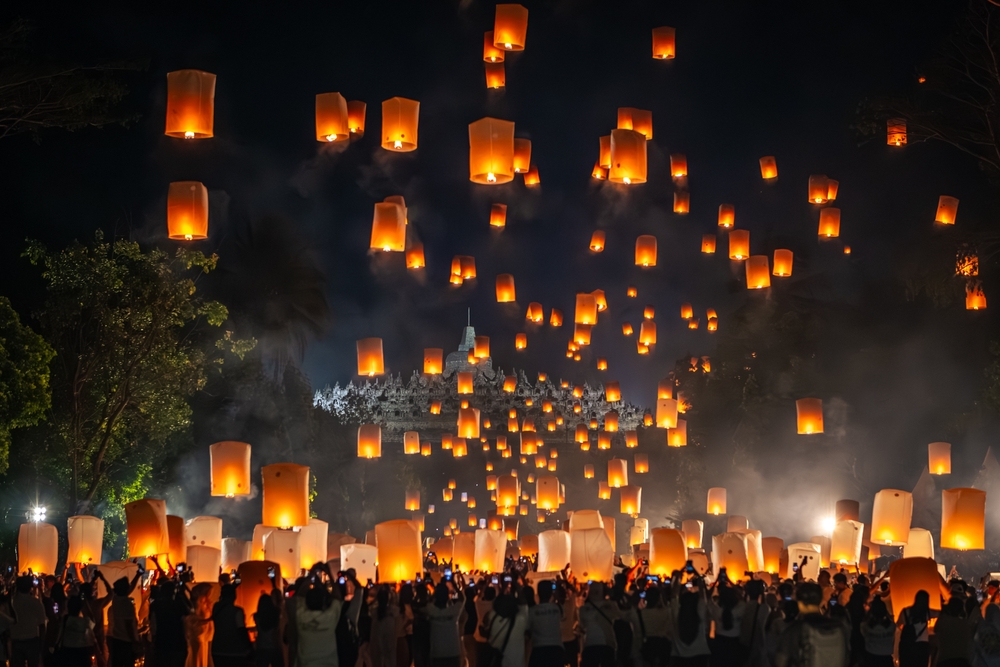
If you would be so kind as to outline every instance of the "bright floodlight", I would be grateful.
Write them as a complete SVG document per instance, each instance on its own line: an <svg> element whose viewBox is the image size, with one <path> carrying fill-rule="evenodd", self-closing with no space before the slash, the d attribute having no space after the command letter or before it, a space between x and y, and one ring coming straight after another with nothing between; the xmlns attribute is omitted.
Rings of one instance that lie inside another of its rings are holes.
<svg viewBox="0 0 1000 667"><path fill-rule="evenodd" d="M836 521L834 517L827 517L822 520L822 527L825 534L831 534L834 530L836 526Z"/></svg>
<svg viewBox="0 0 1000 667"><path fill-rule="evenodd" d="M31 520L34 522L41 522L45 521L46 517L47 509L43 506L36 506L31 509Z"/></svg>

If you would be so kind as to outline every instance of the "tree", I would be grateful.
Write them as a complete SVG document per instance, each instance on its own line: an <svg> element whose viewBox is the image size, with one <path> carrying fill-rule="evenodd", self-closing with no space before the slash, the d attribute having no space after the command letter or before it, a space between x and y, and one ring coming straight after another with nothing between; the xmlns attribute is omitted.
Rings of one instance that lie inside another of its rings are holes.
<svg viewBox="0 0 1000 667"><path fill-rule="evenodd" d="M133 63L106 63L91 65L54 61L39 56L29 48L32 29L31 23L22 19L14 22L0 32L0 138L23 133L38 134L42 129L55 128L70 130L127 123L132 118L114 111L115 107L129 91L119 77L123 71L138 69Z"/></svg>
<svg viewBox="0 0 1000 667"><path fill-rule="evenodd" d="M160 249L146 251L127 239L107 243L99 231L90 244L75 242L62 251L49 251L37 242L30 242L25 254L33 264L42 266L47 296L37 315L45 337L54 349L52 414L44 430L43 467L54 484L64 489L78 511L90 507L96 498L109 496L109 479L121 485L134 481L117 478L117 465L134 471L140 463L156 465L170 439L189 427L191 415L188 399L205 384L208 369L222 362L220 349L241 356L254 346L254 341L234 340L230 333L211 333L205 326L220 327L229 315L224 304L202 298L197 291L197 276L214 270L218 258L180 247L173 258Z"/></svg>
<svg viewBox="0 0 1000 667"><path fill-rule="evenodd" d="M0 297L0 473L7 472L12 429L35 425L44 417L51 404L49 363L56 354L43 338L22 323L6 297Z"/></svg>

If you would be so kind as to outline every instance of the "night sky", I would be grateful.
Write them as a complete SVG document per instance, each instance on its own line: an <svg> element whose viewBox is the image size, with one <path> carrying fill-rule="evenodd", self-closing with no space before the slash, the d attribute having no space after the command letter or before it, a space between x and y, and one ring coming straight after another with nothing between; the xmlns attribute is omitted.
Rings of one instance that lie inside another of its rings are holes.
<svg viewBox="0 0 1000 667"><path fill-rule="evenodd" d="M211 192L210 239L196 247L219 252L225 272L227 247L248 223L280 215L280 234L325 272L333 322L307 349L302 364L315 389L356 377L355 339L374 335L384 339L387 371L407 377L420 366L423 347L456 348L469 306L477 333L491 336L494 366L540 371L575 382L619 379L629 402L652 405L657 381L685 354L712 355L715 340L704 330L704 309L718 310L721 330L748 298L742 264L728 261L724 235L714 256L699 253L701 235L715 231L719 203L735 204L737 226L750 230L753 255L786 246L795 252L795 280L808 280L815 298L841 301L855 309L851 319L832 323L827 342L852 363L836 368L849 431L839 445L867 452L877 487L911 488L919 475L925 444L954 434L927 432L939 412L968 412L978 400L994 312L968 314L961 305L936 310L927 302L906 303L894 270L902 249L932 231L938 195L959 197L958 225L980 225L996 212L993 195L975 163L942 146L914 145L894 151L880 138L861 144L850 125L864 96L913 91L923 62L939 47L965 4L958 2L842 2L531 2L526 50L507 57L505 91L486 91L482 59L483 32L493 28L493 2L435 2L291 3L220 3L195 10L95 12L83 6L15 8L38 23L37 48L79 60L130 59L149 62L146 70L131 75L126 109L142 116L131 128L44 133L38 146L25 136L2 142L0 192L5 234L0 276L16 307L29 312L37 295L27 262L19 257L26 235L57 245L90 236L96 228L166 247L165 202L168 182L200 179ZM516 136L530 138L541 187L474 185L468 179L468 124L487 115L515 121ZM590 179L600 136L610 133L621 105L653 110L648 183L628 189ZM214 140L183 142L163 136L167 72L187 67L218 74ZM402 254L374 257L367 250L374 202L405 195L410 222L424 241L428 267L422 278L404 271ZM334 91L368 104L366 137L337 154L314 141L314 95ZM419 148L411 154L391 154L377 145L381 101L397 95L420 100ZM605 289L610 307L581 363L565 359L576 292ZM817 243L818 210L806 201L806 178L818 172L840 180L841 240ZM634 340L621 337L621 321L637 327L645 304L656 306L660 342L649 360L636 355ZM982 421L954 439L956 466L974 472L991 440ZM669 153L687 154L692 213L673 215ZM530 300L563 310L568 326L525 330L524 311ZM677 59L665 62L650 58L650 30L661 24L677 28ZM479 281L454 290L446 281L454 254L475 255ZM635 237L654 233L659 243L658 267L643 272L632 264ZM500 272L516 276L517 308L495 303L493 277ZM508 225L500 234L487 227L491 202L508 203ZM779 182L762 182L757 158L776 155ZM689 332L678 314L681 302L692 302L703 328ZM608 231L606 252L590 254L587 244L595 228ZM529 351L514 354L514 333L529 331ZM597 355L610 359L607 376L594 370ZM629 284L639 287L639 299L624 298Z"/></svg>

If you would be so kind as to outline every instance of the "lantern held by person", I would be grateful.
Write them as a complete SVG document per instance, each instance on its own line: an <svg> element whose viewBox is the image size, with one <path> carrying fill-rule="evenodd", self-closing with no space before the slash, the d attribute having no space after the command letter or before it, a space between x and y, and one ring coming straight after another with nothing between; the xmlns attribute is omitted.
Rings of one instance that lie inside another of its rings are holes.
<svg viewBox="0 0 1000 667"><path fill-rule="evenodd" d="M423 558L420 541L420 532L413 522L408 520L393 520L380 523L375 525L376 543L378 550L378 569L380 582L401 582L413 580L423 569Z"/></svg>
<svg viewBox="0 0 1000 667"><path fill-rule="evenodd" d="M54 525L43 522L33 521L20 524L17 543L18 571L22 574L27 574L30 568L33 575L48 574L55 574L58 557L58 530Z"/></svg>
<svg viewBox="0 0 1000 667"><path fill-rule="evenodd" d="M169 545L169 536L167 527L165 501L158 499L151 499L147 498L127 503L125 507L129 553L135 557L150 556L167 553Z"/></svg>

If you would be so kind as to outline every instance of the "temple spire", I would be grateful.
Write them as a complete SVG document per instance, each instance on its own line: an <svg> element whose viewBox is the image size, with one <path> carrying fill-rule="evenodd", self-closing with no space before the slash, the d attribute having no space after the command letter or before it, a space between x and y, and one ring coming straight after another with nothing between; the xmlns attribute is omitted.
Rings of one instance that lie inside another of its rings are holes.
<svg viewBox="0 0 1000 667"><path fill-rule="evenodd" d="M470 306L467 310L467 326L471 326L471 308Z"/></svg>

